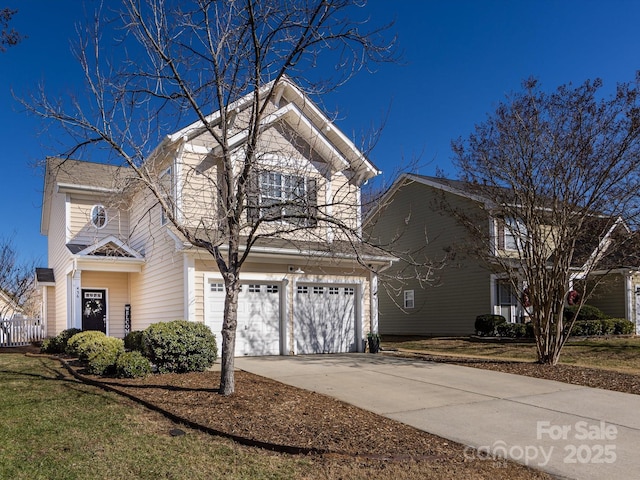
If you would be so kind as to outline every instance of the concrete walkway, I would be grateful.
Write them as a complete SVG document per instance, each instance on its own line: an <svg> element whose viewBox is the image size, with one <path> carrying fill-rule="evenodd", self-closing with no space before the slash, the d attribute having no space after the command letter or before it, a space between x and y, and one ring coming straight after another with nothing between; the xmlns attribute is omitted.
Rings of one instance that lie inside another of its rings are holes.
<svg viewBox="0 0 640 480"><path fill-rule="evenodd" d="M581 479L621 479L640 478L640 396L467 367L366 354L259 357L236 358L236 368L274 379L283 383L328 395L362 408L457 442L490 451L562 478ZM460 455L475 455L474 451L466 449Z"/></svg>

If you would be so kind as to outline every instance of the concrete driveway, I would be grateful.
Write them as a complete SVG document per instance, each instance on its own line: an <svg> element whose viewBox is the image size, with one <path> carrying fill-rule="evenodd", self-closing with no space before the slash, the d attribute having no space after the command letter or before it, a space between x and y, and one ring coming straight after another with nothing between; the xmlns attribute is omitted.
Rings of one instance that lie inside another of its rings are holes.
<svg viewBox="0 0 640 480"><path fill-rule="evenodd" d="M563 478L588 479L616 478L623 479L640 477L640 396L596 389L474 368L367 354L260 357L242 357L235 360L237 368L301 388L325 394L362 408L457 442L495 453ZM473 451L463 450L460 455L476 455Z"/></svg>

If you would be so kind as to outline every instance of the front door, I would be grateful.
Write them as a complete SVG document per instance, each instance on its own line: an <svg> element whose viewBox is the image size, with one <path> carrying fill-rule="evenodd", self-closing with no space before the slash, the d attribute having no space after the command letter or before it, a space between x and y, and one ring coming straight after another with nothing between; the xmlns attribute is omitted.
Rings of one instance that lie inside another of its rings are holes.
<svg viewBox="0 0 640 480"><path fill-rule="evenodd" d="M101 331L106 334L106 324L107 318L106 313L106 290L86 290L82 289L82 330L94 330Z"/></svg>

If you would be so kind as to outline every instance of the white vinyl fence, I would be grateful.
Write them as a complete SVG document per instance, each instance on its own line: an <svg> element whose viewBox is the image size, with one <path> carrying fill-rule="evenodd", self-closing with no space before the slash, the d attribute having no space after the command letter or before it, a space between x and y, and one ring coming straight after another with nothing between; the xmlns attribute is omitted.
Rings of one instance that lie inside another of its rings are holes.
<svg viewBox="0 0 640 480"><path fill-rule="evenodd" d="M0 320L0 347L12 347L28 345L34 342L43 340L45 336L45 331L44 324L40 319L26 318L15 318L7 320Z"/></svg>

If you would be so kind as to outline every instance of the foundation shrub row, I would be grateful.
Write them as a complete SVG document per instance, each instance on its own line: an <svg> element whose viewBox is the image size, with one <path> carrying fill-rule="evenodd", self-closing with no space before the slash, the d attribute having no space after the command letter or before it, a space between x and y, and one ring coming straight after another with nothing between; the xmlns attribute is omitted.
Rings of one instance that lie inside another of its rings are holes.
<svg viewBox="0 0 640 480"><path fill-rule="evenodd" d="M59 354L63 353L73 356L86 363L88 372L97 375L115 375L119 377L130 378L142 377L153 371L164 373L182 373L194 371L203 371L212 366L217 358L217 346L215 336L206 325L184 320L153 324L143 331L135 331L128 334L124 340L110 337L99 331L81 331L77 329L65 330L57 336L44 341L41 349L43 353Z"/></svg>

